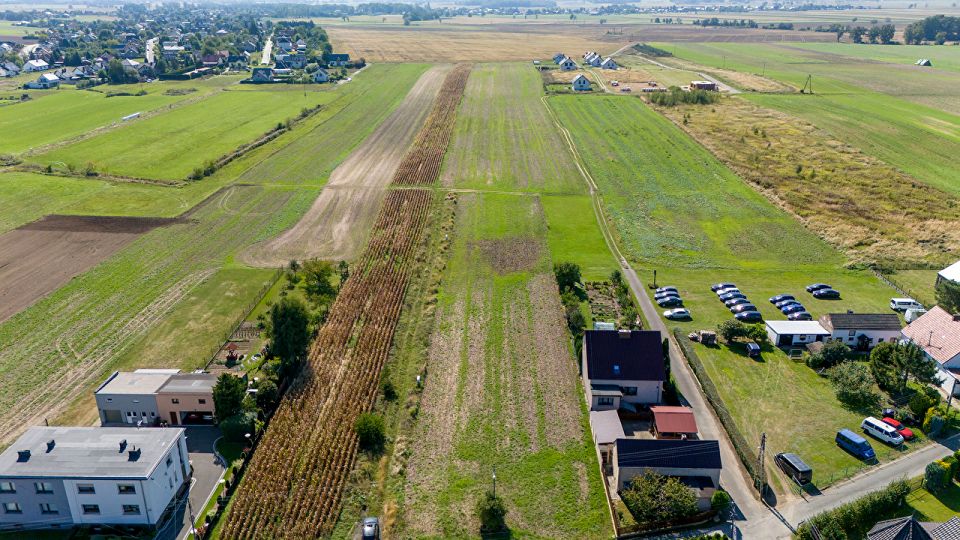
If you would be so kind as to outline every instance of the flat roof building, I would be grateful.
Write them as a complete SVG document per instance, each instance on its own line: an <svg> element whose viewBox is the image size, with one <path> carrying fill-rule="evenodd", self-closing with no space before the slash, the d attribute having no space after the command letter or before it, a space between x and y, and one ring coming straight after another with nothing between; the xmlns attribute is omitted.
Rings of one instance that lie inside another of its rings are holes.
<svg viewBox="0 0 960 540"><path fill-rule="evenodd" d="M138 425L143 426L197 424L211 424L214 420L213 389L217 379L215 375L207 373L181 373L177 370L139 370L135 372L115 372L94 392L102 426Z"/></svg>

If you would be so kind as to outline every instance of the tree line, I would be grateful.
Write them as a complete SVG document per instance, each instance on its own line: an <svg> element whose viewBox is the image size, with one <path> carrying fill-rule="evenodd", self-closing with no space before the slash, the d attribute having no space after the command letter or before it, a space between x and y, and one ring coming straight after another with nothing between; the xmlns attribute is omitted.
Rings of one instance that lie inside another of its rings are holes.
<svg viewBox="0 0 960 540"><path fill-rule="evenodd" d="M960 40L960 17L940 15L935 15L910 24L904 30L904 41L908 44L920 44L925 41L943 45L946 41L956 41Z"/></svg>

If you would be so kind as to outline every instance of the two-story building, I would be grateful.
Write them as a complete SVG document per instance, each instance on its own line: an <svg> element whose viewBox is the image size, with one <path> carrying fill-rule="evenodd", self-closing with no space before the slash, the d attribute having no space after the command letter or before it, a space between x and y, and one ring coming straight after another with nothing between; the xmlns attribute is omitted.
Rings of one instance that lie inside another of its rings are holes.
<svg viewBox="0 0 960 540"><path fill-rule="evenodd" d="M187 489L192 472L187 453L185 433L182 428L142 429L91 427L32 427L0 455L0 530L24 530L105 524L155 527L174 513L177 498Z"/></svg>
<svg viewBox="0 0 960 540"><path fill-rule="evenodd" d="M661 337L659 331L621 330L614 331L600 330L587 330L584 334L581 372L589 410L634 409L636 405L651 405L661 402L666 375Z"/></svg>
<svg viewBox="0 0 960 540"><path fill-rule="evenodd" d="M956 395L960 395L960 383L954 384L956 380L960 378L960 314L951 314L939 306L935 307L912 322L902 330L902 334L905 339L911 341L923 350L926 357L936 362L939 367L941 376L944 380L942 387L948 393L952 392Z"/></svg>
<svg viewBox="0 0 960 540"><path fill-rule="evenodd" d="M834 313L823 315L819 320L820 325L831 334L828 339L835 341L842 341L853 349L866 351L882 342L899 341L901 334L901 321L896 313L856 313L849 311L845 313Z"/></svg>
<svg viewBox="0 0 960 540"><path fill-rule="evenodd" d="M216 383L216 376L208 373L179 373L179 370L147 369L133 372L115 372L94 392L102 426L114 426L131 425L152 426L167 422L171 425L198 424L212 424L214 420L213 388Z"/></svg>

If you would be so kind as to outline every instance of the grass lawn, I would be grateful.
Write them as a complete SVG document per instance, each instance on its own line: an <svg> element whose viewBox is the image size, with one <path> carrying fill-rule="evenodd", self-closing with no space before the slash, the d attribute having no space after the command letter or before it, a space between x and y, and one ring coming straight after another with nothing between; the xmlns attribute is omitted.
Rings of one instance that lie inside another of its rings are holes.
<svg viewBox="0 0 960 540"><path fill-rule="evenodd" d="M917 513L917 518L922 521L944 522L960 514L960 486L954 481L944 492L936 494L931 493L925 489L919 488L910 493L907 498L907 503L910 508Z"/></svg>
<svg viewBox="0 0 960 540"><path fill-rule="evenodd" d="M925 305L933 305L936 303L935 298L935 286L938 270L933 270L926 269L922 270L898 270L894 273L888 276L892 281L902 288L912 297Z"/></svg>
<svg viewBox="0 0 960 540"><path fill-rule="evenodd" d="M603 281L608 279L613 270L618 268L616 261L605 242L595 216L590 196L547 195L540 198L547 224L547 240L553 262L574 262L580 265L583 281Z"/></svg>
<svg viewBox="0 0 960 540"><path fill-rule="evenodd" d="M127 176L171 180L184 180L194 169L220 157L264 134L281 122L298 115L302 108L333 102L340 95L331 91L310 91L300 94L277 91L234 91L224 90L197 103L190 104L153 117L137 121L72 145L30 158L32 162L44 165L61 161L82 168L91 162L97 171Z"/></svg>
<svg viewBox="0 0 960 540"><path fill-rule="evenodd" d="M539 73L528 63L512 64L480 64L471 73L457 117L455 131L446 156L442 177L445 184L460 188L488 190L515 190L560 193L584 193L586 188L546 108L542 103L543 85Z"/></svg>

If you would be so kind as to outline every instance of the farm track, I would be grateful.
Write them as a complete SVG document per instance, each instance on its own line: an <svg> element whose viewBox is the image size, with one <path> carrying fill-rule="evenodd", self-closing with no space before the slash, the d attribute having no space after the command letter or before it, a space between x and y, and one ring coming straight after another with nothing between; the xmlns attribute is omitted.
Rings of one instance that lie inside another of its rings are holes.
<svg viewBox="0 0 960 540"><path fill-rule="evenodd" d="M389 353L400 314L413 252L422 237L435 194L431 189L407 189L388 192L366 250L330 310L328 318L308 353L307 367L279 407L252 460L225 520L222 537L234 539L259 538L307 538L329 534L338 516L344 486L355 461L358 445L353 427L356 417L372 408L381 371ZM460 65L448 74L437 103L458 103L470 68ZM394 183L424 185L436 183L439 171L434 167L432 179L423 176L423 170L409 171L415 178L394 177ZM408 154L421 155L418 144L445 144L446 138L424 137L422 130ZM456 109L445 117L449 127L429 121L422 129L451 129ZM456 93L452 98L443 92Z"/></svg>

